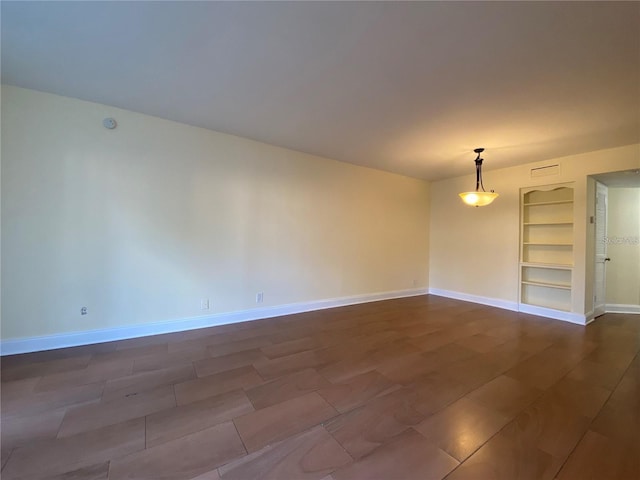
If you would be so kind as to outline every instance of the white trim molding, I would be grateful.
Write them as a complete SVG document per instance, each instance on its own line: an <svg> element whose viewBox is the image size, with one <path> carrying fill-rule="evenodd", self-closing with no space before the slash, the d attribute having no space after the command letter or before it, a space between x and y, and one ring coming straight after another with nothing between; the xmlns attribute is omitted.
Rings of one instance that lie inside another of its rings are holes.
<svg viewBox="0 0 640 480"><path fill-rule="evenodd" d="M488 297L474 295L453 291L434 288L429 288L429 294L475 303L485 305L491 306L507 310L518 311L518 304L514 302Z"/></svg>
<svg viewBox="0 0 640 480"><path fill-rule="evenodd" d="M593 310L585 314L586 325L594 321L596 317L595 318L595 313Z"/></svg>
<svg viewBox="0 0 640 480"><path fill-rule="evenodd" d="M253 309L165 321L87 331L64 333L45 336L0 340L0 356L63 348L162 334L178 332L287 315L363 303L415 296L424 295L428 293L427 289L422 288L351 296Z"/></svg>
<svg viewBox="0 0 640 480"><path fill-rule="evenodd" d="M581 314L548 308L525 304L519 304L519 312L565 321L571 323L585 326L587 323L587 317L585 314Z"/></svg>
<svg viewBox="0 0 640 480"><path fill-rule="evenodd" d="M636 314L640 314L640 305L615 304L605 304L605 313L615 313Z"/></svg>
<svg viewBox="0 0 640 480"><path fill-rule="evenodd" d="M581 325L587 325L587 315L524 304L520 304L506 300L474 295L458 292L433 288L429 288L429 293L434 295L491 306L507 310L531 314L535 315L564 321Z"/></svg>

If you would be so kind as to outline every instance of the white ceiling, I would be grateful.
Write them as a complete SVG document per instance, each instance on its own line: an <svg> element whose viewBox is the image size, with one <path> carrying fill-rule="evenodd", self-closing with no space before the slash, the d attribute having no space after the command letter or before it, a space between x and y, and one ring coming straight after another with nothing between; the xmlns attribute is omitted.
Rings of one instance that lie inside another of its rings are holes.
<svg viewBox="0 0 640 480"><path fill-rule="evenodd" d="M111 105L353 163L427 179L473 173L474 147L485 147L485 170L640 142L640 2L298 2L2 2L2 82Z"/></svg>

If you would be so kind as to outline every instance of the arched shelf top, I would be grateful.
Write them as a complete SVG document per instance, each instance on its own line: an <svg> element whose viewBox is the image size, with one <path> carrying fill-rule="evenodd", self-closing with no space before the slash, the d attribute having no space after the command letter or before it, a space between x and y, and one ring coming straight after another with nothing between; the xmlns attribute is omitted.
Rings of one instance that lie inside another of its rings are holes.
<svg viewBox="0 0 640 480"><path fill-rule="evenodd" d="M540 187L534 187L523 193L523 206L544 205L554 205L573 202L573 187L568 185L554 185L556 186Z"/></svg>

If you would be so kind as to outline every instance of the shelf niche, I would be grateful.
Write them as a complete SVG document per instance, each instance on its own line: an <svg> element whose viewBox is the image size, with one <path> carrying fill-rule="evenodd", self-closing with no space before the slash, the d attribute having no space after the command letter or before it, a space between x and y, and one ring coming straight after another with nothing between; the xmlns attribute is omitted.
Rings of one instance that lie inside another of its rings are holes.
<svg viewBox="0 0 640 480"><path fill-rule="evenodd" d="M573 225L573 203L574 191L571 184L564 184L521 189L520 282L520 303L563 311L571 311L573 283L572 279L574 230Z"/></svg>

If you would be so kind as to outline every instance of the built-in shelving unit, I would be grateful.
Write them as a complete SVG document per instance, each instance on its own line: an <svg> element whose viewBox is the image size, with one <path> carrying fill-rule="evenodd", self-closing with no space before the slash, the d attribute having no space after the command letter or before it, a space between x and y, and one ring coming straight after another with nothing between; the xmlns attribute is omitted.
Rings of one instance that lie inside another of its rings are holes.
<svg viewBox="0 0 640 480"><path fill-rule="evenodd" d="M573 263L573 201L574 193L572 184L564 184L521 189L520 297L520 303L533 306L553 309L567 312L571 311Z"/></svg>

